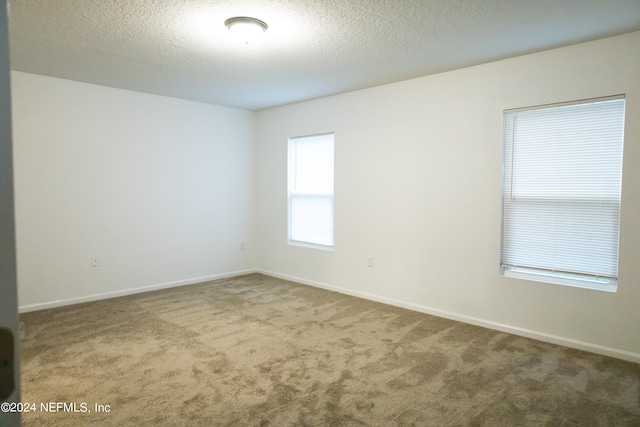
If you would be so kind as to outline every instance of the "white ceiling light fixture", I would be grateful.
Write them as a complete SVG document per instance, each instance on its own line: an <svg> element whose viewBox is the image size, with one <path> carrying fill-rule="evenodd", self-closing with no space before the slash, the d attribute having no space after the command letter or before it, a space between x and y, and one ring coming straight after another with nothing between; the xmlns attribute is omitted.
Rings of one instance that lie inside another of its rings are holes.
<svg viewBox="0 0 640 427"><path fill-rule="evenodd" d="M233 17L225 20L225 25L232 34L247 44L256 40L262 36L266 31L268 27L266 23L258 19L249 17Z"/></svg>

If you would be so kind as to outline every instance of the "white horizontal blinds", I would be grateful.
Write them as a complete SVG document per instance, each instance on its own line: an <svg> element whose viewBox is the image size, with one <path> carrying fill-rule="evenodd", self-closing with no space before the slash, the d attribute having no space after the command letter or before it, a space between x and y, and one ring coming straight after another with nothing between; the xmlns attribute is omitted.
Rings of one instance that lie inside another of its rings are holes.
<svg viewBox="0 0 640 427"><path fill-rule="evenodd" d="M327 246L332 246L334 242L333 235L333 199L334 177L334 134L329 134L289 139L289 240Z"/></svg>
<svg viewBox="0 0 640 427"><path fill-rule="evenodd" d="M614 281L617 277L619 223L625 99L620 97L616 99L586 101L578 104L505 112L505 163L504 168L502 266L556 272L561 276L566 273L608 278Z"/></svg>

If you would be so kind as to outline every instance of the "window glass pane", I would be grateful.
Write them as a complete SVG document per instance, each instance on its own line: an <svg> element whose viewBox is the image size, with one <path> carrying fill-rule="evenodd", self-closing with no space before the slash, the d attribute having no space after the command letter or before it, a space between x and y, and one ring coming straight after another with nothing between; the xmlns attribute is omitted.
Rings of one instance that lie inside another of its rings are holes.
<svg viewBox="0 0 640 427"><path fill-rule="evenodd" d="M619 182L622 150L612 150L612 145L621 144L623 129L623 113L624 103L617 100L593 104L583 104L519 112L513 130L513 172L512 197L519 198L523 197L530 198L619 198Z"/></svg>
<svg viewBox="0 0 640 427"><path fill-rule="evenodd" d="M505 204L505 221L503 241L503 262L511 265L578 273L613 276L617 275L619 204L612 203L607 206L594 202L555 202L552 207L545 201L536 200Z"/></svg>
<svg viewBox="0 0 640 427"><path fill-rule="evenodd" d="M333 159L334 157L332 141L328 136L323 136L295 142L295 187L291 190L297 193L318 194L329 194L333 192Z"/></svg>
<svg viewBox="0 0 640 427"><path fill-rule="evenodd" d="M329 246L333 246L333 197L303 196L292 196L290 201L291 205L291 240L312 243Z"/></svg>

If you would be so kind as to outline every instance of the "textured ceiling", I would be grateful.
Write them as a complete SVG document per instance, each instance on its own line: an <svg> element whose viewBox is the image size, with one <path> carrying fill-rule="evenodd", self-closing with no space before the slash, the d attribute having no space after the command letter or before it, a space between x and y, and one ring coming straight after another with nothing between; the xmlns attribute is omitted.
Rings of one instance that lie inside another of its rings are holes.
<svg viewBox="0 0 640 427"><path fill-rule="evenodd" d="M256 0L10 0L11 67L16 70L115 87L254 110L374 86L636 30L640 30L640 0ZM226 18L243 15L258 18L270 25L261 42L245 45L232 38L224 25Z"/></svg>

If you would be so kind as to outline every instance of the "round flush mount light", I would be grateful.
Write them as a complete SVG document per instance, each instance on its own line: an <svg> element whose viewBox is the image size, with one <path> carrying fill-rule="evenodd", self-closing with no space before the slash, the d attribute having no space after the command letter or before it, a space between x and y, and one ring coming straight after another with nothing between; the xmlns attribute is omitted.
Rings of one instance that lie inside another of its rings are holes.
<svg viewBox="0 0 640 427"><path fill-rule="evenodd" d="M241 40L246 44L257 39L264 34L268 27L266 23L258 19L249 17L231 17L224 22L229 31Z"/></svg>

